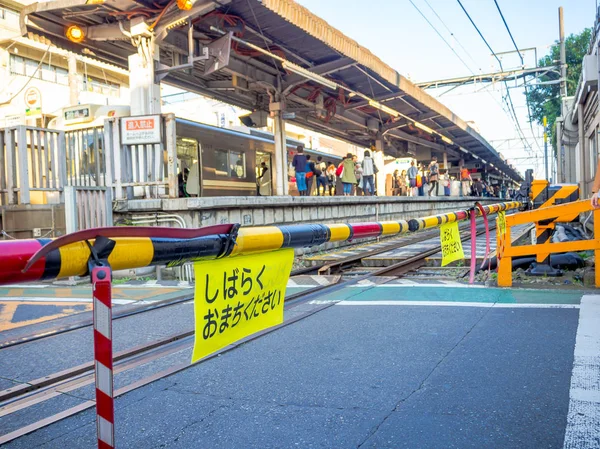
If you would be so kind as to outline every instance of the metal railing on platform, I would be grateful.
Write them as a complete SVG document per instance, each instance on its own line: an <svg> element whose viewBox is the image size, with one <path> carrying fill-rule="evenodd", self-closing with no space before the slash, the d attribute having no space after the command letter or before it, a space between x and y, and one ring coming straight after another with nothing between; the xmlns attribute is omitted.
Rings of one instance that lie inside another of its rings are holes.
<svg viewBox="0 0 600 449"><path fill-rule="evenodd" d="M46 198L38 202L60 203L63 189L66 184L66 162L64 132L60 131L24 126L17 126L10 128L0 129L0 204L30 204L33 195L44 195L53 194L56 198Z"/></svg>
<svg viewBox="0 0 600 449"><path fill-rule="evenodd" d="M110 188L93 186L83 187L66 186L65 189L65 217L67 234L86 229L105 227L113 226L112 201L112 193Z"/></svg>
<svg viewBox="0 0 600 449"><path fill-rule="evenodd" d="M0 129L0 205L63 202L62 192L65 186L84 187L107 187L113 189L112 199L178 197L175 117L173 113L161 116L161 142L156 144L132 145L121 143L120 118L107 119L104 126L65 131L24 126ZM47 197L33 197L41 194ZM48 197L52 193L56 198Z"/></svg>

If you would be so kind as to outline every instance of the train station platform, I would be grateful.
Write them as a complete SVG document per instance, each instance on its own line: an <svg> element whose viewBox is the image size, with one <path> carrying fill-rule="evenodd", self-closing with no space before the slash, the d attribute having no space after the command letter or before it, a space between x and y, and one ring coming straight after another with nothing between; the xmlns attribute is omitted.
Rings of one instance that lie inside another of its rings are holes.
<svg viewBox="0 0 600 449"><path fill-rule="evenodd" d="M600 372L600 296L588 291L572 289L552 290L500 289L446 283L414 285L390 278L377 283L356 283L287 304L283 325L191 366L117 396L115 417L117 447L220 448L493 448L594 448L600 436L600 402L597 395ZM0 359L3 385L22 382L62 369L65 363L82 363L92 354L90 329L52 337L37 349L18 346L3 350ZM117 351L191 326L192 305L189 301L115 324L114 334ZM96 447L95 413L92 407L8 443L6 448ZM93 400L92 384L84 388L58 395L61 402L40 402L26 418L34 421ZM191 346L182 347L150 370L150 362L133 373L117 373L115 379L117 394L149 371L165 371L190 361ZM20 412L2 416L3 434L28 423ZM293 288L306 288L316 280L307 277Z"/></svg>
<svg viewBox="0 0 600 449"><path fill-rule="evenodd" d="M239 223L244 226L257 226L311 223L366 222L410 219L471 208L477 200L483 204L491 204L503 201L496 198L462 197L398 197L375 196L363 197L324 196L298 197L293 196L245 197L216 197L132 200L117 202L114 211L114 221L143 217L147 220L152 220L158 214L166 214L183 218L187 227L200 227L226 223Z"/></svg>

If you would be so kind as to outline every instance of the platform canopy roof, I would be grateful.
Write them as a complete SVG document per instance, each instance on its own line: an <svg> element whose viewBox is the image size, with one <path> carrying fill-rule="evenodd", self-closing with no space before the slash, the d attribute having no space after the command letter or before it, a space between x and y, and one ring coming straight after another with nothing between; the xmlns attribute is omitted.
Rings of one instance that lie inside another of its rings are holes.
<svg viewBox="0 0 600 449"><path fill-rule="evenodd" d="M158 69L181 65L183 70L163 71L163 81L181 88L202 94L251 110L269 111L269 104L285 105L286 119L301 126L366 147L383 137L386 155L407 156L420 147L430 148L434 153L447 153L449 161L475 161L517 182L522 180L520 173L501 156L477 131L446 107L383 62L371 52L292 0L136 0L59 0L29 5L21 12L21 32L42 34L61 47L127 68L129 55L135 52L140 39L145 38L160 48ZM74 43L64 36L70 25L78 25L86 35L81 43ZM223 59L215 68L215 59L204 59L198 55L214 55L220 48ZM229 59L223 56L225 39L231 39ZM192 48L194 61L187 65ZM192 7L188 11L179 7Z"/></svg>

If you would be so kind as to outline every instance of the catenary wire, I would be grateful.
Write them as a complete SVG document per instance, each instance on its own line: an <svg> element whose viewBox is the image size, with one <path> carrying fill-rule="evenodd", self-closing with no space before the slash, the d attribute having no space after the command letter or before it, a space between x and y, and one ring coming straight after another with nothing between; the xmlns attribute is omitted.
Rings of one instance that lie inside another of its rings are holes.
<svg viewBox="0 0 600 449"><path fill-rule="evenodd" d="M504 83L506 90L506 95L502 97L507 104L509 108L510 113L518 129L517 133L523 140L524 145L529 147L531 152L531 146L525 139L524 133L519 122L509 90L506 81L502 83ZM469 20L485 44L499 64L500 69L503 71L503 67L502 62L499 58L483 35L479 28L475 23L462 3L461 0L456 0Z"/></svg>

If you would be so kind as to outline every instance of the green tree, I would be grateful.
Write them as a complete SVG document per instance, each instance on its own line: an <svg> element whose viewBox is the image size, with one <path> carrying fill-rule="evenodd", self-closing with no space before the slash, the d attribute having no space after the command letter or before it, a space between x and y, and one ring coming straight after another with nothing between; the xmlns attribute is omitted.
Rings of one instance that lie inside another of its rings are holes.
<svg viewBox="0 0 600 449"><path fill-rule="evenodd" d="M543 124L543 117L546 116L548 121L549 139L554 147L556 145L554 134L554 125L557 117L561 115L560 83L546 84L527 89L526 94L531 113L531 119L541 125ZM567 37L565 43L565 48L567 68L567 87L568 95L574 95L580 77L583 57L587 54L591 37L591 28L587 28L578 34L572 34ZM539 77L539 81L544 82L558 81L560 77L558 66L560 59L560 45L558 41L551 48L549 54L540 59L538 65L542 67L556 66L556 70Z"/></svg>

